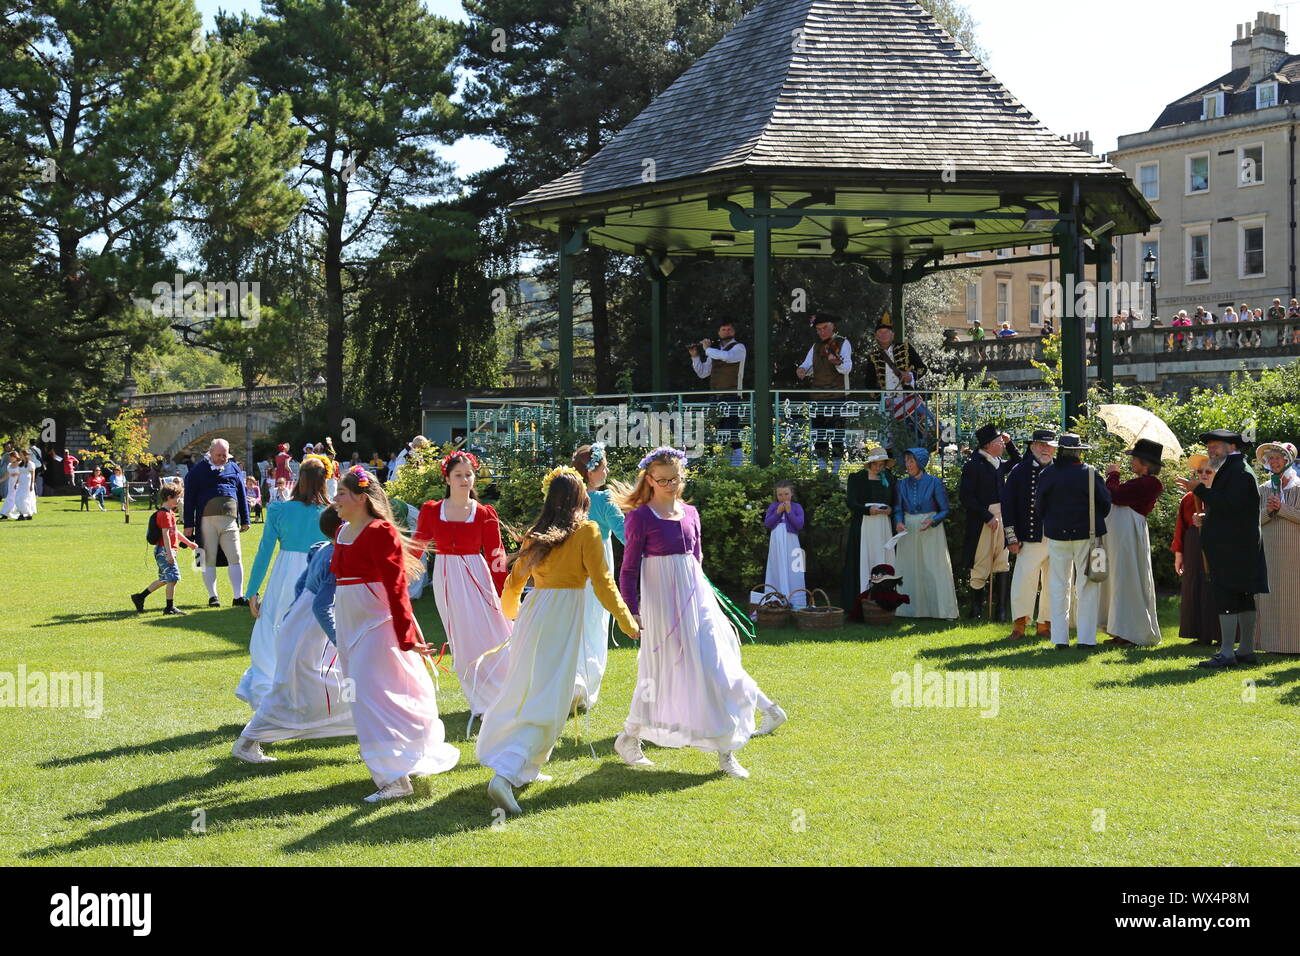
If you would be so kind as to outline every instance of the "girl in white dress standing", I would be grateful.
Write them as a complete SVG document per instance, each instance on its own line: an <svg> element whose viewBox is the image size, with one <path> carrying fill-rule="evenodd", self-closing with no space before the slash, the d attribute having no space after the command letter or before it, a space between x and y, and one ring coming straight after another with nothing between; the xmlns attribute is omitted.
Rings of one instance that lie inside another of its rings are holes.
<svg viewBox="0 0 1300 956"><path fill-rule="evenodd" d="M681 500L685 477L686 454L673 448L658 448L643 459L637 484L629 495L615 499L625 513L626 544L620 574L620 589L642 632L638 661L638 680L624 730L615 740L616 753L630 766L652 765L642 752L642 740L666 747L690 747L719 753L720 770L738 779L749 775L733 755L752 735L770 733L786 721L786 713L763 693L741 664L739 639L702 570L699 515L695 508ZM762 728L755 730L755 708L765 713Z"/></svg>
<svg viewBox="0 0 1300 956"><path fill-rule="evenodd" d="M19 500L18 504L19 520L32 520L37 511L36 480L38 464L25 449L21 453L21 472L19 484Z"/></svg>
<svg viewBox="0 0 1300 956"><path fill-rule="evenodd" d="M623 512L612 502L611 493L626 493L629 489L620 483L613 482L610 489L603 488L608 478L609 469L605 443L579 446L573 457L572 466L584 480L590 504L587 517L600 528L606 563L612 574L614 570L612 538L616 536L621 543L625 541ZM586 710L596 704L608 660L610 614L597 594L593 578L586 586L586 609L583 632L583 648L575 681L573 708Z"/></svg>
<svg viewBox="0 0 1300 956"><path fill-rule="evenodd" d="M788 480L780 480L775 485L774 491L777 500L769 506L764 517L764 524L770 531L765 583L790 599L794 607L806 607L807 595L794 593L805 587L805 561L798 535L804 529L805 517L803 509L794 499L794 483Z"/></svg>
<svg viewBox="0 0 1300 956"><path fill-rule="evenodd" d="M563 466L546 475L547 490L542 513L524 537L503 591L503 604L508 615L517 618L511 642L512 655L501 693L485 713L476 751L481 763L497 772L489 786L489 796L498 807L513 815L521 812L512 789L550 778L540 772L562 731L570 709L574 677L584 645L582 634L589 584L607 611L617 616L621 629L636 638L636 626L618 592L605 558L605 547L598 524L588 519L589 500L582 477L573 467ZM536 584L520 612L520 593L530 576Z"/></svg>
<svg viewBox="0 0 1300 956"><path fill-rule="evenodd" d="M5 483L4 489L5 497L3 509L0 509L0 519L11 519L20 520L19 504L20 498L19 486L23 473L21 466L21 454L16 451L10 451L6 460Z"/></svg>
<svg viewBox="0 0 1300 956"><path fill-rule="evenodd" d="M430 653L415 620L406 590L408 580L420 565L394 525L387 497L377 479L358 465L341 479L334 506L346 523L338 530L330 568L337 581L335 604L337 646L343 674L356 690L352 710L361 756L379 790L364 799L369 803L412 795L411 777L447 772L458 763L459 751L445 741L445 731L439 716L433 680L420 656Z"/></svg>

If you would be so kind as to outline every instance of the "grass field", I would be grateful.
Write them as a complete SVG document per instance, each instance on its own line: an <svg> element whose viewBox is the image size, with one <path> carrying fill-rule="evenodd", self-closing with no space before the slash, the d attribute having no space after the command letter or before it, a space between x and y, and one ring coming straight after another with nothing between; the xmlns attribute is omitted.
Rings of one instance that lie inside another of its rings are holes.
<svg viewBox="0 0 1300 956"><path fill-rule="evenodd" d="M521 792L525 816L496 827L484 790L489 777L464 739L467 712L454 678L443 675L440 702L449 737L462 751L462 763L450 773L416 782L416 797L375 806L361 802L374 788L351 740L291 743L269 746L279 763L255 767L232 760L229 747L250 714L232 691L246 664L251 618L242 608L207 609L199 574L184 570L177 602L193 613L173 618L133 611L126 595L154 578L141 512L130 526L115 511L78 513L74 499L44 499L35 522L0 522L0 672L102 671L105 702L97 720L71 708L29 707L0 709L0 863L25 865L350 864L845 864L1274 865L1300 862L1300 660L1262 655L1260 666L1219 673L1192 668L1204 651L1177 639L1173 602L1164 602L1165 642L1155 650L1053 651L1045 644L1015 646L1003 639L1004 628L905 624L888 633L859 627L830 633L766 632L743 652L748 670L790 714L790 723L739 752L750 780L725 779L710 754L645 748L656 768L628 769L612 753L635 679L635 651L626 644L612 652L602 698L580 743L571 724L547 769L556 779ZM997 716L983 717L979 707L895 707L895 673L968 672L998 684ZM442 635L431 596L415 603L428 639ZM261 529L243 538L248 566Z"/></svg>

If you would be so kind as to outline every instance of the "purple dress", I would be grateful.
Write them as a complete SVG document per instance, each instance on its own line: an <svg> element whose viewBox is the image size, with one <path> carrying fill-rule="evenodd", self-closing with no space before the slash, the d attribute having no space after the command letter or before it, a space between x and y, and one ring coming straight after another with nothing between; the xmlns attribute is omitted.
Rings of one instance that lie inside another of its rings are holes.
<svg viewBox="0 0 1300 956"><path fill-rule="evenodd" d="M625 516L626 543L620 577L620 591L632 612L640 615L642 627L637 658L637 684L624 728L627 734L663 747L692 747L708 751L733 751L742 747L754 730L759 688L741 665L739 641L702 569L698 511L686 504L681 521L662 519L646 504Z"/></svg>

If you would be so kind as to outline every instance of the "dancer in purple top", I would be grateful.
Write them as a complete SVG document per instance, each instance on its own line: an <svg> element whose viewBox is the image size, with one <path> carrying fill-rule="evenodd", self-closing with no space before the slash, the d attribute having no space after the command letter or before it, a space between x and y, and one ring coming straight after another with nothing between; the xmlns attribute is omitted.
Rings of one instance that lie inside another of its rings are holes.
<svg viewBox="0 0 1300 956"><path fill-rule="evenodd" d="M635 488L615 501L625 512L625 546L619 581L621 594L641 627L637 685L623 732L615 740L615 750L631 766L650 766L641 749L642 740L666 747L690 747L719 753L721 771L735 778L749 776L733 755L753 735L770 733L787 720L785 712L760 690L741 664L739 638L721 608L701 566L700 524L697 510L680 500L685 480L685 454L675 449L659 448L643 459ZM755 707L766 715L761 728L755 730Z"/></svg>

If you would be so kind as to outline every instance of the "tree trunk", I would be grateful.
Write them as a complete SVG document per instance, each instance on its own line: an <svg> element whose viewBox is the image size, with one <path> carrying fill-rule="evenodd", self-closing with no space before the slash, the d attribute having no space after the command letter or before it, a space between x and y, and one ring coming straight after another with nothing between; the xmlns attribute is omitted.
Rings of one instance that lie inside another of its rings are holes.
<svg viewBox="0 0 1300 956"><path fill-rule="evenodd" d="M339 209L336 215L331 215L324 249L325 294L327 315L326 382L326 420L332 434L338 431L343 414L343 386L345 331L344 310L344 294L342 278L342 248L343 210Z"/></svg>
<svg viewBox="0 0 1300 956"><path fill-rule="evenodd" d="M603 247L592 246L587 251L594 351L594 359L597 394L611 394L615 388L615 371L610 358L606 271L607 261L607 252Z"/></svg>
<svg viewBox="0 0 1300 956"><path fill-rule="evenodd" d="M253 399L256 380L251 363L243 362L243 374L245 394L245 439L246 455L244 463L244 469L246 473L255 475L253 407Z"/></svg>

